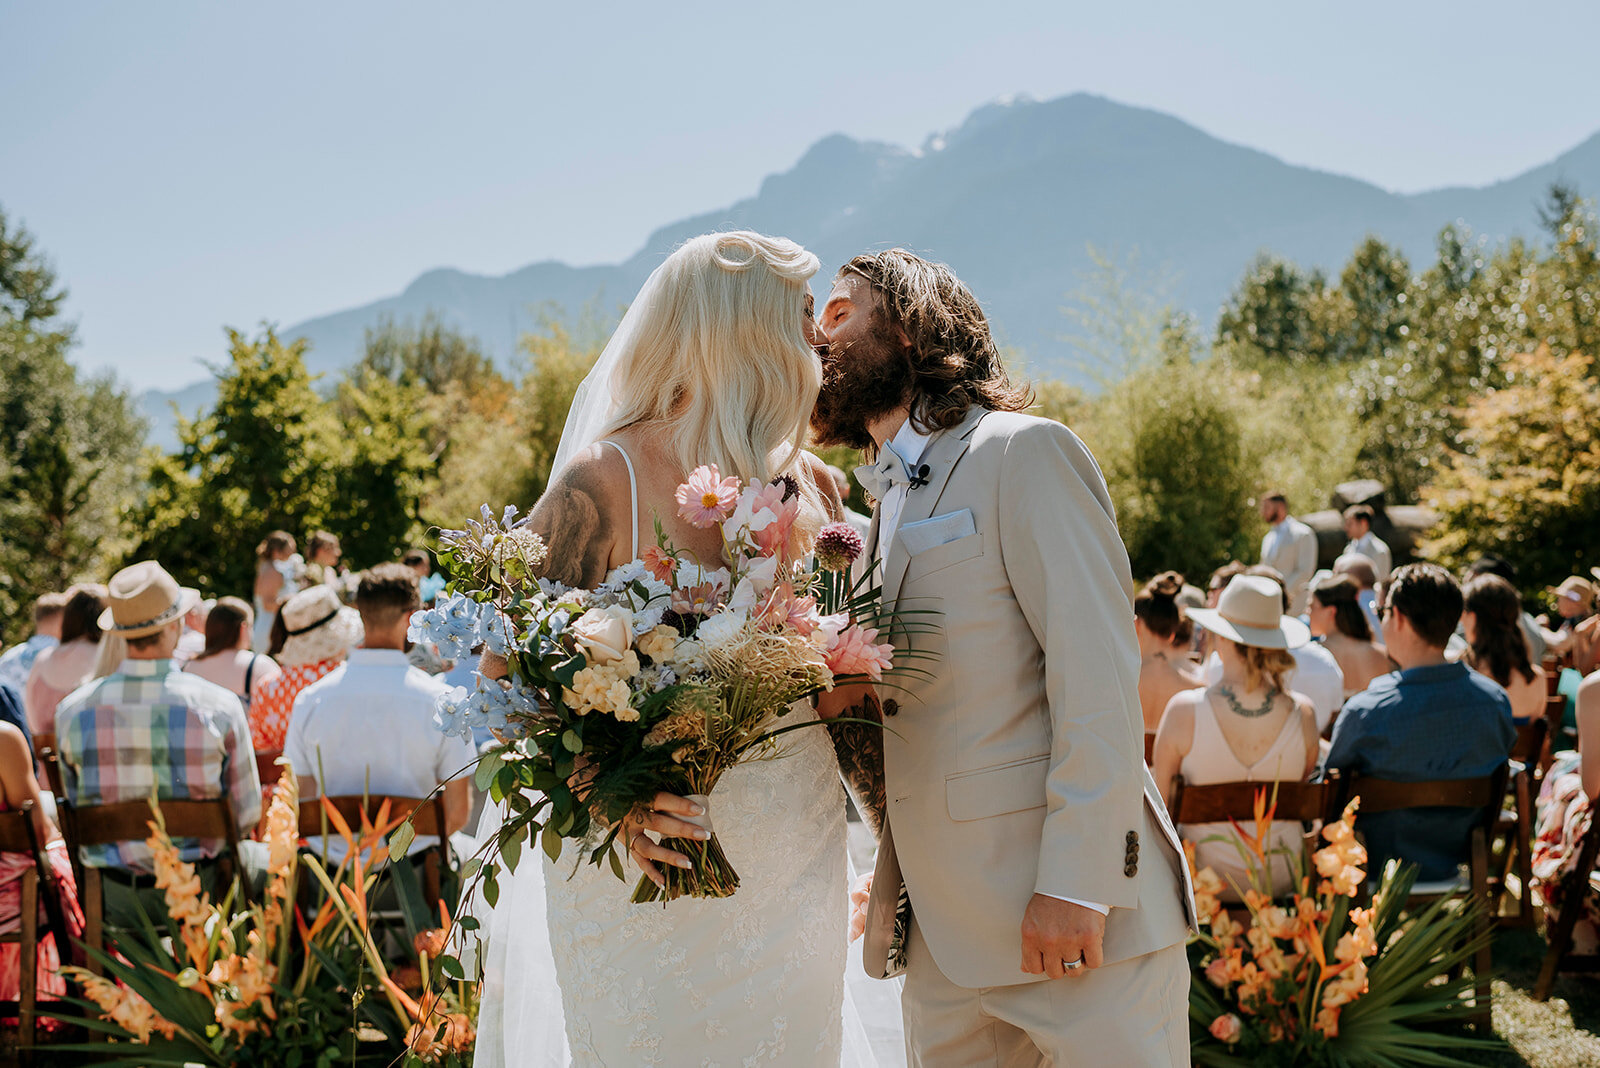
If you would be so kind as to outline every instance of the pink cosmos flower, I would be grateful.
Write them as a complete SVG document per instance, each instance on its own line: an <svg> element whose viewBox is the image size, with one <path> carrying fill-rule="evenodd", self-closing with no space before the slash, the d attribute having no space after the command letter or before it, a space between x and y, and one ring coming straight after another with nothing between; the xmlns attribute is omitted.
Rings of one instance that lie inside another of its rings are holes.
<svg viewBox="0 0 1600 1068"><path fill-rule="evenodd" d="M641 556L642 561L657 580L666 583L671 583L677 567L677 559L658 546L647 546Z"/></svg>
<svg viewBox="0 0 1600 1068"><path fill-rule="evenodd" d="M679 506L679 516L698 528L706 528L721 522L731 514L739 499L740 482L736 477L722 478L715 465L703 465L692 472L686 482L677 487L675 496Z"/></svg>
<svg viewBox="0 0 1600 1068"><path fill-rule="evenodd" d="M873 681L881 681L883 669L892 665L893 646L877 643L878 631L874 628L863 628L858 625L851 625L839 634L826 653L826 664L834 676L868 675Z"/></svg>

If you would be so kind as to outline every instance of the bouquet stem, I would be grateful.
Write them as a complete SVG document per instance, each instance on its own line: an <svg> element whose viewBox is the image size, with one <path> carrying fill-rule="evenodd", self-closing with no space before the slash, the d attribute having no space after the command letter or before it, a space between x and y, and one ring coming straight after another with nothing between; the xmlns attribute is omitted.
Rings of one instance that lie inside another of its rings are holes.
<svg viewBox="0 0 1600 1068"><path fill-rule="evenodd" d="M630 900L635 904L651 903L659 900L672 901L681 897L724 898L733 895L740 883L738 874L725 854L717 836L713 833L709 840L665 838L660 842L663 847L679 852L690 859L692 867L687 869L669 865L662 866L666 887L659 887L647 876L641 876Z"/></svg>

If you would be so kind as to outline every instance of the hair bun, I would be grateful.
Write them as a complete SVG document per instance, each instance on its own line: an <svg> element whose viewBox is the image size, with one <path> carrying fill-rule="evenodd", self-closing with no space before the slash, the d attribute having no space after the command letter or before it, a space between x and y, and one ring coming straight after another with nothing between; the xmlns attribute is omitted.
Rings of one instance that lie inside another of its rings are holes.
<svg viewBox="0 0 1600 1068"><path fill-rule="evenodd" d="M1174 599L1181 593L1184 585L1184 576L1176 571L1167 571L1150 580L1146 586L1146 590L1157 596Z"/></svg>

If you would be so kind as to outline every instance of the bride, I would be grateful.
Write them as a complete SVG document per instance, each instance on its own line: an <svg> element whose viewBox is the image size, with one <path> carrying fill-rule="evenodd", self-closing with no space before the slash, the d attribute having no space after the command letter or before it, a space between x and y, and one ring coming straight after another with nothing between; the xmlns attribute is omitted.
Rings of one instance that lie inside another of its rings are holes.
<svg viewBox="0 0 1600 1068"><path fill-rule="evenodd" d="M679 899L665 906L630 904L630 884L568 852L555 864L536 851L507 879L485 927L484 980L475 1065L828 1065L872 1062L858 1023L846 1040L847 846L839 757L822 729L793 732L778 758L739 765L727 772L709 798L709 818L743 882L727 899ZM647 281L572 404L550 484L529 521L550 547L548 578L591 589L613 568L637 559L659 523L671 540L714 568L722 550L718 529L696 529L678 518L673 492L695 466L708 463L742 479L793 478L812 534L843 510L825 466L799 448L822 380L807 281L818 270L818 258L790 241L743 231L694 238L671 255ZM700 817L687 799L661 794L646 817L621 829L633 863L659 883L659 865L688 862L654 838L704 833L685 817ZM815 717L807 704L789 715Z"/></svg>

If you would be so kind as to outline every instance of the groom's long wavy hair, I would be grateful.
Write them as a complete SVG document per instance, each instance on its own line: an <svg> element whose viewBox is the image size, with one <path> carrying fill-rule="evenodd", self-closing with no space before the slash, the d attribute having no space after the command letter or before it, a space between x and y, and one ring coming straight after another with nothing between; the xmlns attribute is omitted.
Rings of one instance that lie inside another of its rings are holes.
<svg viewBox="0 0 1600 1068"><path fill-rule="evenodd" d="M854 257L839 270L861 276L881 295L888 318L904 332L910 345L908 359L912 375L912 420L924 434L957 425L974 405L996 411L1021 411L1033 402L1033 392L1029 386L1012 383L979 302L948 266L924 259L902 248Z"/></svg>

